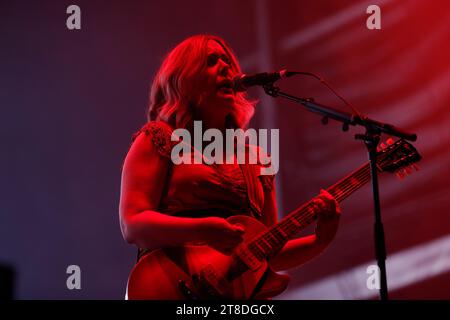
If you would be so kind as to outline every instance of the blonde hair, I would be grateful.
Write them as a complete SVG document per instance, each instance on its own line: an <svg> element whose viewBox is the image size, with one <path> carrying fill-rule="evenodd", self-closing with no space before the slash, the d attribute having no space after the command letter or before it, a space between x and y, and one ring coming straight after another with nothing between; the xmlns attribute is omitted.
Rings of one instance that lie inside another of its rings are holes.
<svg viewBox="0 0 450 320"><path fill-rule="evenodd" d="M191 92L193 92L202 70L206 69L207 61L207 54L208 42L212 40L220 44L229 57L231 71L236 74L242 72L237 59L229 45L222 39L216 36L210 35L195 35L184 40L168 53L155 77L151 87L150 96L150 100L147 117L149 121L156 120L161 120L169 124L174 128L189 128L192 124L194 119L196 102L193 99ZM224 119L232 122L228 124L236 128L245 128L253 115L256 101L252 101L247 98L246 93L238 92L236 94L235 103L230 115L232 119Z"/></svg>

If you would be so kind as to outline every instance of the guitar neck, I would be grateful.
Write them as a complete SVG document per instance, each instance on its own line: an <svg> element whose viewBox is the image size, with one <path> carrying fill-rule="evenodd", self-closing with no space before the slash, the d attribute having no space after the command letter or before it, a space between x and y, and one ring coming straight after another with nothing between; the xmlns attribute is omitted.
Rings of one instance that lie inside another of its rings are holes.
<svg viewBox="0 0 450 320"><path fill-rule="evenodd" d="M268 259L278 253L285 244L299 232L311 224L316 218L316 214L313 207L313 201L311 200L306 203L285 217L278 223L270 228L265 232L257 237L248 244L249 249L259 260ZM339 202L341 202L357 190L370 181L370 163L368 162L327 189L327 191Z"/></svg>

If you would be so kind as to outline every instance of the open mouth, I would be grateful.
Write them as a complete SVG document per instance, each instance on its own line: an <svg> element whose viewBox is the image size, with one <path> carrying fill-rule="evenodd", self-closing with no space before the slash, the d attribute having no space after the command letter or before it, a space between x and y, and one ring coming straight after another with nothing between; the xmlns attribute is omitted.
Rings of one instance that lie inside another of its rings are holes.
<svg viewBox="0 0 450 320"><path fill-rule="evenodd" d="M234 92L232 86L232 81L227 79L227 80L222 81L218 84L217 89L219 91L226 92L224 93L229 93L233 94Z"/></svg>

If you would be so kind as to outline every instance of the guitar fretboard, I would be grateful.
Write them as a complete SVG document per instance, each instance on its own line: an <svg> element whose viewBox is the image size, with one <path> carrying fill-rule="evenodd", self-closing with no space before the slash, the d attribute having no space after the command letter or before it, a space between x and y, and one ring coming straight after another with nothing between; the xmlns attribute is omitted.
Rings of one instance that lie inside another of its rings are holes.
<svg viewBox="0 0 450 320"><path fill-rule="evenodd" d="M253 240L248 244L248 248L257 259L262 261L271 257L278 253L288 240L292 238L302 230L311 224L316 218L316 213L313 207L313 200L311 200L285 217L278 223ZM356 170L327 189L327 190L339 203L364 185L370 181L370 164L368 163Z"/></svg>

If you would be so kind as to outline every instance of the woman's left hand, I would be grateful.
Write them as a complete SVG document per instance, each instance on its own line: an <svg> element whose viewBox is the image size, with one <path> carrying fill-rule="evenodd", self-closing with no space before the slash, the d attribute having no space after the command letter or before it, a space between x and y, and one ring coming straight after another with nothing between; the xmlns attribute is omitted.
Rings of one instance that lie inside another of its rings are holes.
<svg viewBox="0 0 450 320"><path fill-rule="evenodd" d="M328 245L334 238L337 232L340 217L341 213L341 210L337 202L330 193L322 189L320 193L313 201L317 215L317 223L315 232L316 236L316 240L318 244L323 245Z"/></svg>

